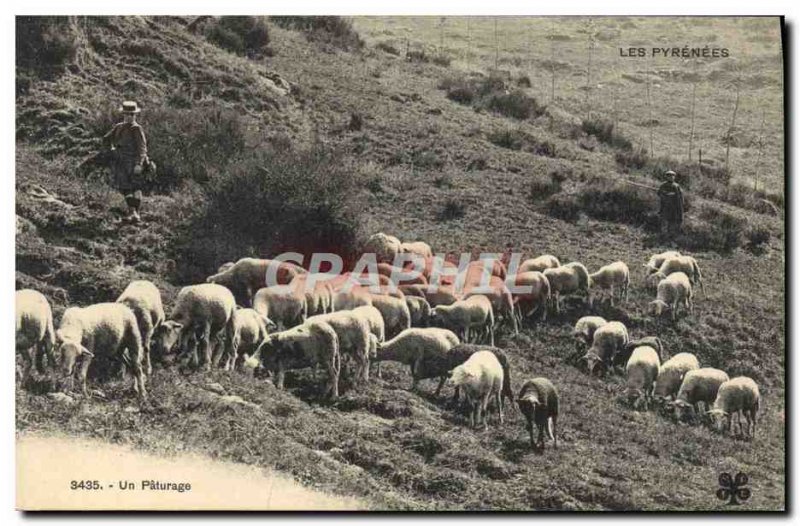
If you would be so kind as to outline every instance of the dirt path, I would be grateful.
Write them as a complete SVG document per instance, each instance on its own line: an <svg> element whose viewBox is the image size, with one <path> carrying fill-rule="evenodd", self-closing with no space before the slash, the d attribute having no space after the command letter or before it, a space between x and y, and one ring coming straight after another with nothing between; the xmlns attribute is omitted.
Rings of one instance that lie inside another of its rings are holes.
<svg viewBox="0 0 800 526"><path fill-rule="evenodd" d="M85 439L32 435L18 435L16 443L17 473L16 508L27 510L350 510L367 508L364 503L352 498L344 498L310 489L281 474L258 468L213 460L196 455L183 455L175 457L161 457L124 447ZM73 481L96 480L103 489L70 489ZM152 489L153 483L147 487L145 482L175 483L174 489ZM133 489L121 489L126 481L133 484Z"/></svg>

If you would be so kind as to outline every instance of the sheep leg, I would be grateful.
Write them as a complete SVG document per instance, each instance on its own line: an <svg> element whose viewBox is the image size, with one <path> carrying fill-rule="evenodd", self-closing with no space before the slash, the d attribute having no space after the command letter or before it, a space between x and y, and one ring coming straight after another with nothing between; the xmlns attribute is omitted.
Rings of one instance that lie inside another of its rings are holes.
<svg viewBox="0 0 800 526"><path fill-rule="evenodd" d="M22 373L21 380L24 386L30 376L31 371L34 366L35 358L35 345L24 350L22 354L23 354L25 364Z"/></svg>
<svg viewBox="0 0 800 526"><path fill-rule="evenodd" d="M557 417L558 416L554 415L550 417L550 422L552 425L550 431L551 438L553 439L554 444L554 448L558 449L557 448Z"/></svg>
<svg viewBox="0 0 800 526"><path fill-rule="evenodd" d="M460 387L456 386L454 390L454 393L450 403L453 405L457 405L459 401L460 391Z"/></svg>
<svg viewBox="0 0 800 526"><path fill-rule="evenodd" d="M498 389L495 393L495 398L498 410L499 417L499 421L502 426L503 423L503 409L502 400L500 392Z"/></svg>
<svg viewBox="0 0 800 526"><path fill-rule="evenodd" d="M610 287L609 298L610 296L610 304L613 308L614 304L615 294L613 283Z"/></svg>
<svg viewBox="0 0 800 526"><path fill-rule="evenodd" d="M79 372L81 381L83 395L88 399L89 395L87 384L87 380L89 365L93 357L83 354Z"/></svg>
<svg viewBox="0 0 800 526"><path fill-rule="evenodd" d="M204 361L203 368L204 366L205 371L210 371L212 367L212 355L211 334L211 324L208 322L204 325L200 343L202 346Z"/></svg>
<svg viewBox="0 0 800 526"><path fill-rule="evenodd" d="M283 390L284 386L285 372L282 362L279 362L277 369L278 369L274 379L275 385L278 390Z"/></svg>
<svg viewBox="0 0 800 526"><path fill-rule="evenodd" d="M481 414L484 427L484 431L488 431L488 420L487 416L488 410L489 400L491 396L491 393L487 393L482 397L481 404Z"/></svg>
<svg viewBox="0 0 800 526"><path fill-rule="evenodd" d="M536 448L536 442L534 438L533 425L529 416L527 414L526 417L527 421L526 428L529 434L531 448L534 449Z"/></svg>
<svg viewBox="0 0 800 526"><path fill-rule="evenodd" d="M443 387L447 378L445 377L447 376L441 376L440 379L439 383L435 391L434 396L437 397L440 395L441 390Z"/></svg>

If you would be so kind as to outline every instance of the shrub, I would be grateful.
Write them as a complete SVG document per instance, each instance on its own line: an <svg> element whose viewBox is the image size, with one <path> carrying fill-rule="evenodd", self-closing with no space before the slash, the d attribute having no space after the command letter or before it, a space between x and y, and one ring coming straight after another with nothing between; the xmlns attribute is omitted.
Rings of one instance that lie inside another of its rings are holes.
<svg viewBox="0 0 800 526"><path fill-rule="evenodd" d="M466 205L463 203L452 198L451 198L446 201L445 205L438 215L439 221L446 221L463 218L466 213Z"/></svg>
<svg viewBox="0 0 800 526"><path fill-rule="evenodd" d="M204 27L204 33L207 39L217 45L234 53L251 57L263 54L269 42L269 32L267 24L263 17L251 16L224 16L209 20Z"/></svg>
<svg viewBox="0 0 800 526"><path fill-rule="evenodd" d="M508 93L493 93L489 95L485 103L486 108L494 112L499 113L505 116L522 120L532 117L537 117L544 113L544 108L538 105L535 99L529 97L519 90L515 90Z"/></svg>
<svg viewBox="0 0 800 526"><path fill-rule="evenodd" d="M707 205L702 207L698 216L700 221L691 219L684 223L683 232L676 240L679 246L692 250L712 250L722 253L730 253L741 244L746 224L745 220L713 207Z"/></svg>
<svg viewBox="0 0 800 526"><path fill-rule="evenodd" d="M615 131L614 123L608 120L597 118L593 119L584 119L581 126L584 132L595 137L601 142L620 149L628 151L632 150L632 142Z"/></svg>
<svg viewBox="0 0 800 526"><path fill-rule="evenodd" d="M308 40L329 45L344 50L359 50L365 45L349 20L338 16L272 16L271 20L280 27L302 31Z"/></svg>
<svg viewBox="0 0 800 526"><path fill-rule="evenodd" d="M657 216L658 205L655 193L649 190L599 179L600 183L596 182L581 189L577 197L578 206L588 215L596 219L631 224L649 226L657 223Z"/></svg>
<svg viewBox="0 0 800 526"><path fill-rule="evenodd" d="M615 159L618 165L627 170L632 169L638 170L643 168L647 165L649 158L647 152L642 148L619 152L615 155Z"/></svg>
<svg viewBox="0 0 800 526"><path fill-rule="evenodd" d="M389 42L379 42L376 46L376 48L394 56L400 56L400 51Z"/></svg>
<svg viewBox="0 0 800 526"><path fill-rule="evenodd" d="M461 104L473 106L477 109L485 109L505 116L522 120L539 116L545 113L546 107L541 105L533 98L528 96L520 89L508 90L505 79L499 75L474 75L470 76L460 75L451 75L441 80L438 87L446 92L446 96L450 99Z"/></svg>
<svg viewBox="0 0 800 526"><path fill-rule="evenodd" d="M769 242L771 235L769 230L762 226L754 226L746 231L747 245L748 249L754 252L760 252L764 250L764 246Z"/></svg>
<svg viewBox="0 0 800 526"><path fill-rule="evenodd" d="M557 194L550 197L545 204L545 210L547 214L555 218L571 222L575 222L580 218L581 210L575 199L575 195L569 195Z"/></svg>
<svg viewBox="0 0 800 526"><path fill-rule="evenodd" d="M556 157L556 148L554 144L548 141L540 141L530 134L521 129L508 129L504 130L491 132L486 138L494 144L508 149L528 151L537 155L552 157Z"/></svg>
<svg viewBox="0 0 800 526"><path fill-rule="evenodd" d="M17 16L15 20L16 38L16 66L42 71L59 69L76 59L78 47L78 31L71 17L57 16Z"/></svg>
<svg viewBox="0 0 800 526"><path fill-rule="evenodd" d="M551 172L549 177L547 178L537 175L533 176L529 184L529 199L534 202L539 201L561 191L561 181L558 177L554 177L555 172Z"/></svg>
<svg viewBox="0 0 800 526"><path fill-rule="evenodd" d="M444 67L449 67L452 59L448 55L441 53L432 56L431 61L435 64Z"/></svg>

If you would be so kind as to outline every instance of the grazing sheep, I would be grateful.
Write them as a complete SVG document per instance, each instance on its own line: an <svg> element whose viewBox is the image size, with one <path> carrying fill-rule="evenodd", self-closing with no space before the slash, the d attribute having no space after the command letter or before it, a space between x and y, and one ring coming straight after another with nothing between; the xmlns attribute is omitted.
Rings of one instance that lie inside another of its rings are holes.
<svg viewBox="0 0 800 526"><path fill-rule="evenodd" d="M365 305L354 309L350 312L361 317L366 320L369 326L371 334L375 335L378 341L382 343L386 340L386 332L384 318L380 311L375 307L371 305Z"/></svg>
<svg viewBox="0 0 800 526"><path fill-rule="evenodd" d="M752 439L754 437L760 403L760 395L758 387L755 381L748 377L740 376L727 381L720 386L712 410L707 412L714 420L718 430L732 432L732 416L738 415L739 432ZM742 415L747 423L747 431L742 430Z"/></svg>
<svg viewBox="0 0 800 526"><path fill-rule="evenodd" d="M666 251L659 254L652 255L648 261L644 266L648 275L658 271L661 266L665 260L678 257L682 257L680 253L676 251Z"/></svg>
<svg viewBox="0 0 800 526"><path fill-rule="evenodd" d="M452 285L401 285L397 288L406 296L411 296L424 298L428 302L431 307L442 305L450 305L459 299Z"/></svg>
<svg viewBox="0 0 800 526"><path fill-rule="evenodd" d="M23 353L26 364L22 374L23 383L28 379L31 369L35 365L40 374L44 374L43 356L47 356L50 368L55 366L55 359L53 351L55 346L55 333L51 308L45 296L37 291L29 289L16 291L15 296L16 324L16 353Z"/></svg>
<svg viewBox="0 0 800 526"><path fill-rule="evenodd" d="M144 357L143 361L147 376L152 374L151 353L152 336L156 328L165 320L165 316L160 291L152 282L144 280L132 281L117 299L117 303L123 303L131 309L136 317L144 349Z"/></svg>
<svg viewBox="0 0 800 526"><path fill-rule="evenodd" d="M189 341L192 336L199 338L205 370L210 370L213 362L211 342L224 332L224 353L235 356L237 352L233 314L236 308L234 296L228 288L217 284L209 283L183 287L179 292L168 320L163 323L153 332L153 344L163 354L169 352L178 340L181 354L189 352ZM200 365L196 344L191 350L192 365Z"/></svg>
<svg viewBox="0 0 800 526"><path fill-rule="evenodd" d="M420 380L428 378L439 377L442 383L446 379L450 370L447 366L447 354L449 350L460 343L458 337L451 331L439 328L412 328L404 331L394 338L378 345L375 361L397 361L410 366L413 380L411 389L415 391Z"/></svg>
<svg viewBox="0 0 800 526"><path fill-rule="evenodd" d="M409 271L400 267L397 267L389 263L381 262L377 264L378 273L390 279L394 285L398 286L401 285L416 284L427 285L428 283L426 277L422 274L410 277L403 274Z"/></svg>
<svg viewBox="0 0 800 526"><path fill-rule="evenodd" d="M514 398L511 383L510 365L507 356L501 349L491 346L461 343L451 348L446 354L447 364L447 370L451 370L467 361L474 354L481 351L487 351L491 352L496 356L502 367L504 372L501 394L503 398L507 398L511 402ZM457 403L459 399L459 389L456 388L452 399L452 403ZM441 381L434 395L438 396L444 384L443 380Z"/></svg>
<svg viewBox="0 0 800 526"><path fill-rule="evenodd" d="M453 369L450 380L454 386L463 391L466 399L471 406L470 419L471 427L475 427L477 421L479 425L482 416L484 430L488 430L487 413L489 401L492 397L496 403L500 424L503 424L503 411L501 397L501 393L504 375L502 366L493 352L487 351L479 351L472 355L467 361Z"/></svg>
<svg viewBox="0 0 800 526"><path fill-rule="evenodd" d="M247 360L250 356L254 355L260 344L267 338L270 328L276 328L275 324L267 318L263 316L253 309L238 309L234 311L234 328L238 341L237 356L231 355L227 355L227 361L225 365L225 370L234 370L240 360Z"/></svg>
<svg viewBox="0 0 800 526"><path fill-rule="evenodd" d="M417 255L422 258L431 258L433 255L431 247L427 243L420 241L415 242L402 242L400 248L400 253L411 254Z"/></svg>
<svg viewBox="0 0 800 526"><path fill-rule="evenodd" d="M405 300L410 314L412 327L425 327L429 326L431 310L431 306L423 297L411 296L406 295Z"/></svg>
<svg viewBox="0 0 800 526"><path fill-rule="evenodd" d="M620 363L626 363L634 349L641 346L649 346L656 350L660 358L660 361L663 362L670 359L660 338L653 336L647 336L639 339L629 341L622 352L618 354L618 359L615 360L615 364Z"/></svg>
<svg viewBox="0 0 800 526"><path fill-rule="evenodd" d="M285 287L266 287L258 290L253 299L253 307L259 314L272 320L278 328L284 330L304 323L308 316L308 309L307 298L304 292L300 289L285 290Z"/></svg>
<svg viewBox="0 0 800 526"><path fill-rule="evenodd" d="M649 408L652 397L656 379L658 376L660 365L660 361L659 356L656 350L649 346L640 346L635 348L627 361L626 367L627 383L626 393L634 408L638 408L642 400L646 411Z"/></svg>
<svg viewBox="0 0 800 526"><path fill-rule="evenodd" d="M682 303L689 313L693 313L693 293L692 286L688 277L683 272L677 272L670 275L660 281L658 285L657 294L657 299L649 303L649 310L651 315L655 317L659 317L664 313L669 310L671 311L671 318L674 322L677 318L678 305Z"/></svg>
<svg viewBox="0 0 800 526"><path fill-rule="evenodd" d="M692 353L678 353L662 365L657 378L654 393L655 399L664 400L674 397L677 393L687 372L700 368L698 359Z"/></svg>
<svg viewBox="0 0 800 526"><path fill-rule="evenodd" d="M685 274L693 285L700 284L704 297L706 293L700 269L696 259L690 256L678 256L665 260L656 272L651 274L647 277L648 283L651 287L655 287L662 280L674 273L681 273Z"/></svg>
<svg viewBox="0 0 800 526"><path fill-rule="evenodd" d="M533 431L533 425L536 424L538 431L538 442L540 450L545 448L545 427L549 436L554 443L554 447L557 448L557 421L559 409L559 397L557 389L548 379L540 377L525 381L520 389L517 398L517 403L520 410L526 419L526 429L529 434L532 449L536 447Z"/></svg>
<svg viewBox="0 0 800 526"><path fill-rule="evenodd" d="M608 322L603 318L598 316L584 316L577 321L573 331L573 337L576 343L576 350L581 351L586 347L590 346L593 340L596 330Z"/></svg>
<svg viewBox="0 0 800 526"><path fill-rule="evenodd" d="M622 261L617 261L608 265L601 267L597 272L590 274L591 286L609 292L610 302L614 307L615 286L619 291L619 300L628 302L628 290L630 283L630 273L627 265Z"/></svg>
<svg viewBox="0 0 800 526"><path fill-rule="evenodd" d="M606 369L611 367L613 359L616 353L623 350L629 339L627 329L623 323L616 321L612 321L598 328L594 333L592 345L584 356L589 373L593 374L597 366L599 365Z"/></svg>
<svg viewBox="0 0 800 526"><path fill-rule="evenodd" d="M542 272L535 271L517 273L514 279L514 284L518 287L531 287L530 291L522 293L517 293L513 296L517 306L520 325L523 320L532 317L535 312L539 311L541 321L546 320L547 306L550 301L551 297L550 283Z"/></svg>
<svg viewBox="0 0 800 526"><path fill-rule="evenodd" d="M332 298L333 307L333 311L351 310L361 306L372 305L372 295L369 291L369 289L358 286L354 286L351 290L344 290L334 291Z"/></svg>
<svg viewBox="0 0 800 526"><path fill-rule="evenodd" d="M338 311L332 313L311 317L307 321L316 322L324 322L331 326L337 334L340 355L350 357L356 365L355 378L359 379L368 380L369 374L370 344L371 324L363 314L352 311Z"/></svg>
<svg viewBox="0 0 800 526"><path fill-rule="evenodd" d="M266 369L272 371L277 389L283 389L285 371L291 369L300 369L321 364L328 371L328 380L323 395L333 398L338 398L338 387L341 362L339 351L339 340L336 332L329 324L318 319L309 320L302 325L280 332L271 335L261 344L256 352L256 357Z"/></svg>
<svg viewBox="0 0 800 526"><path fill-rule="evenodd" d="M319 314L325 314L333 311L333 290L329 283L317 274L299 274L288 284L292 291L299 295L301 293L305 295L307 316L311 316ZM308 279L314 279L314 283L313 287L307 287Z"/></svg>
<svg viewBox="0 0 800 526"><path fill-rule="evenodd" d="M517 271L518 274L529 272L543 272L549 268L557 268L561 265L559 261L555 256L549 255L543 255L538 257L526 260L521 263Z"/></svg>
<svg viewBox="0 0 800 526"><path fill-rule="evenodd" d="M379 310L384 320L385 326L385 333L387 338L392 338L404 330L411 327L411 314L404 296L401 298L380 294L371 294L371 305Z"/></svg>
<svg viewBox="0 0 800 526"><path fill-rule="evenodd" d="M365 243L363 249L363 253L374 253L378 262L387 262L392 263L401 251L402 244L398 238L380 232L370 236Z"/></svg>
<svg viewBox="0 0 800 526"><path fill-rule="evenodd" d="M489 339L492 346L494 345L494 318L491 301L483 295L475 295L446 306L442 305L435 307L431 310L431 324L448 329L456 333L463 342L467 343L471 342L470 329L474 329L478 333L473 337L476 343L482 336Z"/></svg>
<svg viewBox="0 0 800 526"><path fill-rule="evenodd" d="M484 259L469 262L464 272L464 277L463 281L464 287L475 287L480 285L482 281L488 282L489 278L494 277L502 280L506 280L507 271L505 265L499 259Z"/></svg>
<svg viewBox="0 0 800 526"><path fill-rule="evenodd" d="M80 360L80 379L84 396L89 396L87 385L87 375L90 364L95 355L103 353L116 357L123 362L132 373L134 378L134 387L141 402L146 400L145 374L142 366L143 354L142 341L135 314L127 305L120 303L100 303L83 308L75 307L68 308L64 313L56 336L59 343L58 357L63 378L71 378L75 371L76 363Z"/></svg>
<svg viewBox="0 0 800 526"><path fill-rule="evenodd" d="M680 421L685 410L693 410L695 415L700 415L700 403L706 404L704 410L708 411L716 399L718 391L721 385L729 380L729 376L724 371L708 367L688 371L684 377L677 395L672 404L675 408L675 416Z"/></svg>
<svg viewBox="0 0 800 526"><path fill-rule="evenodd" d="M561 299L562 295L585 293L587 305L592 306L591 291L591 280L588 272L585 266L577 262L572 262L556 268L545 269L543 273L549 282L552 298L556 313L561 313Z"/></svg>
<svg viewBox="0 0 800 526"><path fill-rule="evenodd" d="M223 271L208 277L206 282L224 286L230 289L234 294L243 295L245 300L241 303L252 307L253 294L261 288L276 284L285 285L289 283L298 275L306 273L305 269L291 262L280 262L275 260L252 258L241 258L232 266ZM267 275L272 263L277 283L267 283Z"/></svg>
<svg viewBox="0 0 800 526"><path fill-rule="evenodd" d="M480 295L484 296L490 300L492 307L495 320L501 320L505 325L510 325L515 334L519 334L519 328L515 314L513 297L504 280L496 276L491 276L488 283L488 288L476 286L468 287L464 289L463 299L467 299L473 296Z"/></svg>
<svg viewBox="0 0 800 526"><path fill-rule="evenodd" d="M423 259L421 271L425 279L430 283L435 267L439 270L437 285L452 285L455 280L455 274L459 270L457 265L438 256L434 256ZM415 266L413 261L404 262L404 268L408 270Z"/></svg>

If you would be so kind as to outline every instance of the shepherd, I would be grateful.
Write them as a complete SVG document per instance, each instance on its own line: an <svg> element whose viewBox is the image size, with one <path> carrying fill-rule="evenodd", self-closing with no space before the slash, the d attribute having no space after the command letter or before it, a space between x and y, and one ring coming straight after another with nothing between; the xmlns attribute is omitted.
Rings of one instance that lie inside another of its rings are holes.
<svg viewBox="0 0 800 526"><path fill-rule="evenodd" d="M675 183L676 173L671 170L665 173L666 181L659 186L658 193L660 201L660 212L661 224L668 234L673 236L680 232L682 227L684 212L684 202L682 190L679 184Z"/></svg>
<svg viewBox="0 0 800 526"><path fill-rule="evenodd" d="M123 121L114 125L110 131L103 137L104 145L110 148L111 156L111 168L114 186L122 193L128 208L124 220L137 224L140 220L139 209L142 201L143 171L149 163L147 156L147 145L144 131L140 124L136 122L136 117L141 111L136 102L132 101L124 101L119 110L123 117Z"/></svg>

